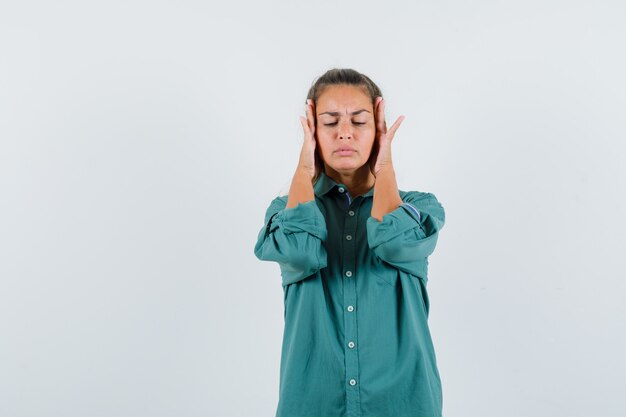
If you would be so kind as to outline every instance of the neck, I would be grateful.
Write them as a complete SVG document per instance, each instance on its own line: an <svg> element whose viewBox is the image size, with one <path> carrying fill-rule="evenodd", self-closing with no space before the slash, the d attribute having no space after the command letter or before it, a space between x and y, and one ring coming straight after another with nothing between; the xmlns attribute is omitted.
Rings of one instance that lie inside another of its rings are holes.
<svg viewBox="0 0 626 417"><path fill-rule="evenodd" d="M375 178L371 172L368 165L366 164L356 170L352 171L337 171L327 166L325 168L325 174L334 180L335 182L344 184L348 189L352 198L366 193L374 186Z"/></svg>

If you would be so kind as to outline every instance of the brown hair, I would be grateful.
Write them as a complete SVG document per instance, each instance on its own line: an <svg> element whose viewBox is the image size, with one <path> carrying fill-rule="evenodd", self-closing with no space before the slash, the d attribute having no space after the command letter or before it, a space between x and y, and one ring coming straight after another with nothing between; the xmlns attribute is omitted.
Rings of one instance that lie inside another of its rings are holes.
<svg viewBox="0 0 626 417"><path fill-rule="evenodd" d="M351 85L363 88L371 98L373 105L377 96L383 96L379 87L367 76L353 69L345 68L334 68L327 71L315 80L309 90L307 96L307 100L311 98L316 105L318 99L327 87L333 85ZM315 153L316 172L312 182L315 184L324 168L323 161L319 152L319 146L316 146Z"/></svg>

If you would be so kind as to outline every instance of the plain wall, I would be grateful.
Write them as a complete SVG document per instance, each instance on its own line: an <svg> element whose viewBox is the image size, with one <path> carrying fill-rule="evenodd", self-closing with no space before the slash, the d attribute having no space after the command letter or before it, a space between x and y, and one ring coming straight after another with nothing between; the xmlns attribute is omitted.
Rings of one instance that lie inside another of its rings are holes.
<svg viewBox="0 0 626 417"><path fill-rule="evenodd" d="M383 89L389 126L401 114L406 116L393 141L394 164L400 189L433 192L446 209L446 223L430 263L428 288L431 304L429 321L443 385L445 417L620 417L626 415L624 388L626 340L625 220L626 58L624 52L626 6L621 1L458 1L378 2L371 1L269 2L132 1L99 2L2 2L0 17L0 415L10 417L275 416L283 325L283 296L278 265L257 260L252 251L269 202L288 186L300 153L305 96L313 80L331 67L352 67L368 75Z"/></svg>

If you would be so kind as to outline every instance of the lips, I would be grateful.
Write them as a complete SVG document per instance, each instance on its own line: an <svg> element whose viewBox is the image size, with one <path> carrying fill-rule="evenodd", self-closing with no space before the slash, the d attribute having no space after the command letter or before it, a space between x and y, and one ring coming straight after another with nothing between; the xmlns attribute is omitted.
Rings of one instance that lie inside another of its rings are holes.
<svg viewBox="0 0 626 417"><path fill-rule="evenodd" d="M355 149L354 148L346 147L341 147L335 150L337 151L334 152L349 151L355 151Z"/></svg>

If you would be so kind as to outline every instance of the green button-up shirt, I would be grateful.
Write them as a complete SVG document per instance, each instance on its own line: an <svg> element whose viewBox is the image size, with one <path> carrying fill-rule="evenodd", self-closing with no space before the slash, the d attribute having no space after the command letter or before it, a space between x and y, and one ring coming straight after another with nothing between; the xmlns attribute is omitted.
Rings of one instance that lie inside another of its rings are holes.
<svg viewBox="0 0 626 417"><path fill-rule="evenodd" d="M352 198L347 187L322 173L314 187L315 199L286 209L288 195L276 197L269 206L253 252L258 259L279 263L284 294L284 328L280 372L279 395L276 417L440 417L442 413L442 388L428 324L429 300L426 289L428 256L434 251L439 233L445 222L444 209L432 193L399 190L403 204L379 220L371 217L374 188L363 195Z"/></svg>

